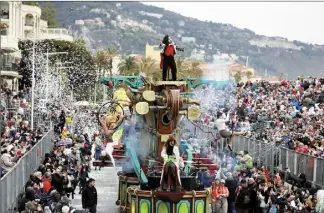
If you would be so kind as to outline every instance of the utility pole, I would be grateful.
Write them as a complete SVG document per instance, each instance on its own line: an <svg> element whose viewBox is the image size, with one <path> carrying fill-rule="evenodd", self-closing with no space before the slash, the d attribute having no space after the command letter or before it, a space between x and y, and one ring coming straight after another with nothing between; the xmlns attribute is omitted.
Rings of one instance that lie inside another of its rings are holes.
<svg viewBox="0 0 324 213"><path fill-rule="evenodd" d="M46 57L47 55L46 70L46 76L45 74L46 78L46 95L45 93L46 104L48 101L48 88L49 90L48 86L49 87L48 83L49 69L49 50L47 47L47 53Z"/></svg>
<svg viewBox="0 0 324 213"><path fill-rule="evenodd" d="M32 64L32 93L31 113L31 129L34 130L34 101L35 79L35 49L36 33L36 29L35 31L36 26L36 24L35 26L36 21L34 21L33 36L33 43Z"/></svg>

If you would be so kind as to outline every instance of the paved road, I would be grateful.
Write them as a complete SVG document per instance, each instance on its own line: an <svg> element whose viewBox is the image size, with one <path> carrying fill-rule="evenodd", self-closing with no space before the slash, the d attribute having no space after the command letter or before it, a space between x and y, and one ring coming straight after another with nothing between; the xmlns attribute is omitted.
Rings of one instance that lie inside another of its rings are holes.
<svg viewBox="0 0 324 213"><path fill-rule="evenodd" d="M98 200L97 213L117 213L117 207L115 204L116 201L118 196L118 181L117 172L121 170L121 168L117 167L116 169L112 167L106 167L100 170L92 170L89 175L91 179L92 178L96 180L96 187L98 195ZM81 196L82 195L76 194L74 199L72 201L72 206L78 209L82 209ZM76 193L80 192L79 191L78 186L76 190Z"/></svg>

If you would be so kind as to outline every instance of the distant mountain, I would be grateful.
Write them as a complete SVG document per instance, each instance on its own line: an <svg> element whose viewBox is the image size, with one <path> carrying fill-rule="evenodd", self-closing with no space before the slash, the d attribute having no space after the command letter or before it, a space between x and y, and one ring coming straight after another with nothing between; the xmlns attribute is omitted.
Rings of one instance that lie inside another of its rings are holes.
<svg viewBox="0 0 324 213"><path fill-rule="evenodd" d="M165 34L169 34L178 45L185 48L184 56L189 57L194 49L197 52L205 51L203 59L208 62L212 62L214 54L235 54L238 58L239 62L245 63L248 55L249 65L256 69L258 73L262 75L266 72L270 75L279 75L283 73L287 74L290 79L302 75L318 76L323 74L324 66L324 46L307 44L297 41L290 41L281 37L268 37L256 34L252 31L247 29L240 29L229 24L225 24L209 22L204 22L193 18L185 17L179 14L156 7L133 2L53 2L58 12L57 19L64 25L68 25L75 35L81 37L88 39L91 48L95 49L100 47L115 46L124 54L145 54L145 46L147 42L151 45L158 44Z"/></svg>

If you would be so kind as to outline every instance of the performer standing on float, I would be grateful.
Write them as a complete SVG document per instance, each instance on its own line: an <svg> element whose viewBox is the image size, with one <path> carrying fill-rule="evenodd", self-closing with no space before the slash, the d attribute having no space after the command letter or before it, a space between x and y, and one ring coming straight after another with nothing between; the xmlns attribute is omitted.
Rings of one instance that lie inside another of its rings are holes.
<svg viewBox="0 0 324 213"><path fill-rule="evenodd" d="M175 59L174 57L177 52L177 50L182 51L184 50L181 48L176 47L175 42L174 44L172 40L167 34L163 39L161 44L160 45L162 48L160 55L161 56L160 67L162 70L162 80L165 81L167 80L167 75L169 67L171 69L172 77L172 81L176 81L177 79L177 69Z"/></svg>
<svg viewBox="0 0 324 213"><path fill-rule="evenodd" d="M180 191L181 189L181 182L179 169L180 161L180 154L179 149L174 138L170 137L165 144L161 152L161 157L164 159L164 163L161 178L161 182L160 182L162 190L167 191ZM171 188L172 185L172 190Z"/></svg>

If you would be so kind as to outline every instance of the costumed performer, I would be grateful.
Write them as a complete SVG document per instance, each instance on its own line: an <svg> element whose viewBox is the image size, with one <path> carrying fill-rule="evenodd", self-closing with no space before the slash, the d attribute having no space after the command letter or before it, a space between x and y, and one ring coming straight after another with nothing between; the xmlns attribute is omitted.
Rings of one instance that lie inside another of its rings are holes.
<svg viewBox="0 0 324 213"><path fill-rule="evenodd" d="M231 148L233 138L235 138L232 136L242 135L246 133L244 132L237 132L232 130L232 131L227 127L226 123L229 122L230 118L231 111L230 111L226 114L225 112L219 111L217 113L217 118L214 124L218 130L220 134L221 137L224 138L228 139L227 144L229 149L232 150L232 146Z"/></svg>
<svg viewBox="0 0 324 213"><path fill-rule="evenodd" d="M177 79L177 69L175 59L174 57L176 53L178 48L176 47L175 42L174 44L172 40L167 34L163 39L160 45L162 48L160 55L161 59L160 64L160 69L162 69L162 80L165 81L167 80L167 73L169 68L171 69L172 77L172 81L176 81Z"/></svg>
<svg viewBox="0 0 324 213"><path fill-rule="evenodd" d="M160 184L163 191L180 191L181 189L181 182L179 169L180 161L180 154L178 146L176 144L176 140L172 137L170 137L165 144L161 152L161 156L164 160L164 163L161 178Z"/></svg>

